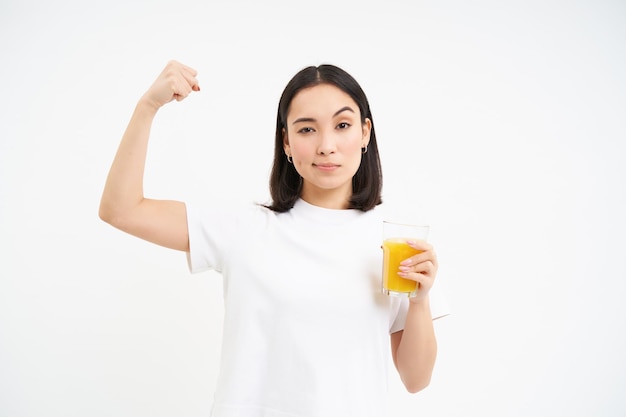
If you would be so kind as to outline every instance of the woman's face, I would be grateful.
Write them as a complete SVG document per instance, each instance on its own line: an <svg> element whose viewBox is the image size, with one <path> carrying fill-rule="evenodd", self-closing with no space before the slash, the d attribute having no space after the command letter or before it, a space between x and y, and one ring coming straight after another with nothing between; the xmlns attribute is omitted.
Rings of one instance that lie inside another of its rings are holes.
<svg viewBox="0 0 626 417"><path fill-rule="evenodd" d="M351 97L340 89L330 84L320 84L300 91L292 100L287 118L287 125L283 132L283 142L285 153L292 156L294 167L303 179L302 198L309 203L328 208L345 209L352 194L352 180L361 162L362 150L369 142L371 127L371 122L368 118L362 125L359 107Z"/></svg>

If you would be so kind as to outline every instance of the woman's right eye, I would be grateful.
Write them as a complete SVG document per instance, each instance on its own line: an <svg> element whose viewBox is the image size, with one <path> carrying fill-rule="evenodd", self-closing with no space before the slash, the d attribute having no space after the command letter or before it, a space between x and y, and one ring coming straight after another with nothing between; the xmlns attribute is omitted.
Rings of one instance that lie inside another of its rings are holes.
<svg viewBox="0 0 626 417"><path fill-rule="evenodd" d="M298 130L298 133L309 133L315 131L311 128L309 127L305 127Z"/></svg>

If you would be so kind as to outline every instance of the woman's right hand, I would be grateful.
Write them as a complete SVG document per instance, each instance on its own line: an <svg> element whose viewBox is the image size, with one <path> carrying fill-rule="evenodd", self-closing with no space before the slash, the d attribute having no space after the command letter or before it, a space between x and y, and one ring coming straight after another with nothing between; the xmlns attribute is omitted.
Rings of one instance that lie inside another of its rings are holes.
<svg viewBox="0 0 626 417"><path fill-rule="evenodd" d="M184 202L169 200L158 200L143 197L143 179L151 124L158 109L172 100L181 101L193 91L199 91L195 70L176 61L170 61L140 100L127 127L109 172L102 196L99 211L100 218L113 226L130 234L163 246L184 251L189 250L186 208Z"/></svg>
<svg viewBox="0 0 626 417"><path fill-rule="evenodd" d="M200 91L198 80L196 79L197 71L192 68L172 59L166 66L148 90L142 96L141 100L152 107L155 111L164 105L174 100L180 101L184 99L193 91Z"/></svg>

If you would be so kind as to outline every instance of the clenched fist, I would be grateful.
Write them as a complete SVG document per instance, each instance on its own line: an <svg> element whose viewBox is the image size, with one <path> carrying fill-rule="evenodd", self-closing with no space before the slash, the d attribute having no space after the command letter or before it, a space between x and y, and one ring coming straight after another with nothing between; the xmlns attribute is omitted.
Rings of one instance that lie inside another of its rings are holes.
<svg viewBox="0 0 626 417"><path fill-rule="evenodd" d="M147 90L141 99L151 106L156 110L171 101L175 100L180 101L187 97L193 91L201 91L196 77L197 71L192 68L173 60L166 65L166 66L148 90Z"/></svg>

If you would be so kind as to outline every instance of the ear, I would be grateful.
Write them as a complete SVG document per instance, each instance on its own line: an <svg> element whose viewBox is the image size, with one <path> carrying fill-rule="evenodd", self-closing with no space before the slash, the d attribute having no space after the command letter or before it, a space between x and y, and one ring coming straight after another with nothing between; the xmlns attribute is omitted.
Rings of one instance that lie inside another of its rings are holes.
<svg viewBox="0 0 626 417"><path fill-rule="evenodd" d="M283 144L283 148L286 155L291 155L289 140L287 132L285 128L282 129Z"/></svg>
<svg viewBox="0 0 626 417"><path fill-rule="evenodd" d="M362 122L362 147L366 147L369 143L371 134L372 124L371 120L367 117L364 122L363 124Z"/></svg>

